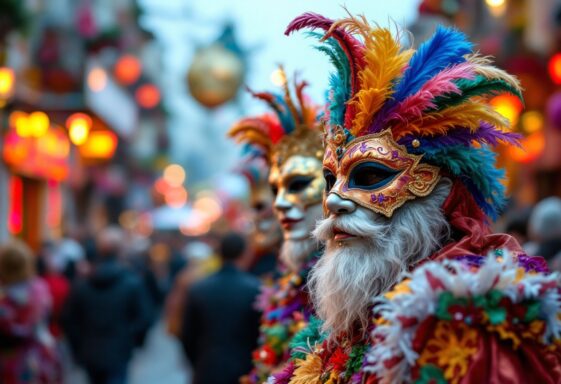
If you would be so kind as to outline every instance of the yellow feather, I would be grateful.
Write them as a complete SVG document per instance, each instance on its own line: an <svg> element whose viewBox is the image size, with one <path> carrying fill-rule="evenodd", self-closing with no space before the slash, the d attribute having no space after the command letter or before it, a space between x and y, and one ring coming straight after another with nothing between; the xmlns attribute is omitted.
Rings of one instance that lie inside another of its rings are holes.
<svg viewBox="0 0 561 384"><path fill-rule="evenodd" d="M409 134L415 134L423 136L430 136L438 134L445 135L451 128L458 127L463 127L468 128L473 132L478 129L482 121L487 122L499 128L507 128L509 123L506 119L487 104L472 101L466 103L451 107L441 111L427 114L420 118L413 121L406 125L400 124L391 128L395 141Z"/></svg>
<svg viewBox="0 0 561 384"><path fill-rule="evenodd" d="M393 92L392 88L394 80L401 75L413 52L411 49L400 52L401 47L398 40L394 37L389 29L377 27L373 28L369 25L364 16L359 19L351 16L334 24L333 28L343 28L351 33L358 33L363 37L365 46L365 67L358 74L360 89L348 103L357 107L357 113L353 121L352 134L356 135L368 126L374 116Z"/></svg>
<svg viewBox="0 0 561 384"><path fill-rule="evenodd" d="M228 131L228 136L234 139L238 143L246 143L261 146L265 151L267 156L269 155L272 145L272 143L267 131L267 123L257 118L247 118L239 121Z"/></svg>

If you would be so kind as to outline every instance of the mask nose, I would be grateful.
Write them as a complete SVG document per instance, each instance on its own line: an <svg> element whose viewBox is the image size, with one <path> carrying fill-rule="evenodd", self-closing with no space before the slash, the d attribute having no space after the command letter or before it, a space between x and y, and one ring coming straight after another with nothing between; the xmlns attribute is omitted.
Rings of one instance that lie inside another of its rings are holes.
<svg viewBox="0 0 561 384"><path fill-rule="evenodd" d="M274 204L274 208L280 211L284 211L289 210L292 206L293 205L289 202L284 193L280 192L279 192L275 199Z"/></svg>
<svg viewBox="0 0 561 384"><path fill-rule="evenodd" d="M356 205L353 201L341 198L340 196L334 193L332 193L327 196L326 201L326 205L329 211L334 214L348 214L354 212L356 209Z"/></svg>

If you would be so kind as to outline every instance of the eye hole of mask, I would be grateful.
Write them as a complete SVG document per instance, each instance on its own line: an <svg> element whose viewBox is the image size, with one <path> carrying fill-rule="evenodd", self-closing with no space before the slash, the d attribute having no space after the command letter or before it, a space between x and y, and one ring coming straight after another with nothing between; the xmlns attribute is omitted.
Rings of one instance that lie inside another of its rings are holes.
<svg viewBox="0 0 561 384"><path fill-rule="evenodd" d="M260 201L259 202L255 202L253 205L253 209L258 212L259 212L263 211L266 207L265 203Z"/></svg>
<svg viewBox="0 0 561 384"><path fill-rule="evenodd" d="M298 193L302 191L307 188L312 181L314 177L306 176L295 176L288 182L288 186L287 188L289 193Z"/></svg>
<svg viewBox="0 0 561 384"><path fill-rule="evenodd" d="M278 187L274 184L270 184L270 186L273 196L276 196L278 192Z"/></svg>
<svg viewBox="0 0 561 384"><path fill-rule="evenodd" d="M350 174L348 187L361 189L372 190L382 187L391 182L400 171L392 169L379 163L371 162L366 163L362 163L354 167Z"/></svg>
<svg viewBox="0 0 561 384"><path fill-rule="evenodd" d="M326 192L328 192L332 189L336 182L336 178L330 170L326 169L325 168L323 172L326 185Z"/></svg>

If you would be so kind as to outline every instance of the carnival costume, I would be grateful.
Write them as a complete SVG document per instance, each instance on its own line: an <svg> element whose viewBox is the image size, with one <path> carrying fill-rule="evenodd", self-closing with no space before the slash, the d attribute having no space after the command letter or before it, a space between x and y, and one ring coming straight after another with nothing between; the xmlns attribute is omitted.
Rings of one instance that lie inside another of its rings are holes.
<svg viewBox="0 0 561 384"><path fill-rule="evenodd" d="M388 286L376 293L366 313L368 322L335 334L325 327L325 314L294 338L292 358L283 371L269 378L271 383L309 384L330 383L561 383L560 293L557 275L549 274L542 258L526 256L515 240L508 235L491 233L489 222L500 214L504 201L503 172L495 167L494 147L499 143L517 145L518 136L508 131L509 123L486 103L488 97L505 92L521 97L519 82L507 73L492 66L489 58L480 56L462 33L450 28L439 27L432 38L420 45L417 50L404 49L389 29L369 25L363 16L334 21L309 12L295 19L288 27L287 34L303 28L324 29L325 35L312 33L326 43L319 48L327 53L337 70L332 76L325 131L326 147L323 163L327 184L324 205L326 217L348 216L356 211L396 229L403 218L412 217L418 223L401 248L431 249L422 257L404 260L405 267ZM414 208L420 213L439 193L444 196L437 210L445 222L440 244L431 245L417 232L434 217L421 219L406 213ZM351 249L360 239L337 231L340 249ZM324 255L311 273L337 253L328 243ZM400 240L396 239L394 244L383 243L389 252Z"/></svg>
<svg viewBox="0 0 561 384"><path fill-rule="evenodd" d="M292 97L289 85L285 80L283 95L271 93L254 93L254 96L267 102L277 117L267 115L255 118L246 118L237 123L230 131L230 135L240 142L250 144L261 149L270 164L269 182L275 196L273 206L277 218L282 225L284 241L281 251L281 260L284 264L284 271L272 288L266 288L258 300L258 307L264 311L260 329L259 347L253 353L254 369L240 381L250 383L262 383L289 358L288 346L294 334L305 327L311 314L311 306L305 286L308 273L319 255L317 243L310 234L316 221L321 218L321 205L324 186L321 163L323 156L323 148L318 116L319 109L310 103L303 92L306 82L295 82L294 87L296 98ZM295 252L299 250L305 254L293 258L291 253L293 248L284 248L300 242L306 246L294 248Z"/></svg>

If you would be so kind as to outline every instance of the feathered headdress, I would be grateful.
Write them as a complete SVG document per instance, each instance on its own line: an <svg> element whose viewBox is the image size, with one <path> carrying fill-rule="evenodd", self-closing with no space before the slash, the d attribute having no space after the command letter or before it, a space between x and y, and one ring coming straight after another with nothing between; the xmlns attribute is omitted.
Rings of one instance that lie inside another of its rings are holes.
<svg viewBox="0 0 561 384"><path fill-rule="evenodd" d="M326 133L328 137L336 127L344 129L346 144L355 138L388 130L397 143L404 146L408 153L422 156L421 162L439 167L442 174L461 181L486 215L495 218L504 204L503 171L495 168L495 154L490 150L500 142L517 144L518 135L508 132L509 123L487 103L487 98L505 92L521 97L521 89L518 79L491 65L491 60L476 53L464 34L452 28L438 27L433 37L414 50L402 47L398 39L389 29L369 25L364 17L350 17L335 21L313 13L305 13L292 21L286 31L286 35L304 28L325 30L325 35L310 32L326 44L317 48L328 55L337 70L331 76Z"/></svg>
<svg viewBox="0 0 561 384"><path fill-rule="evenodd" d="M266 102L271 108L276 116L264 115L259 117L242 119L231 128L229 135L239 142L249 144L253 149L257 148L268 160L270 164L281 164L287 159L295 154L314 157L321 159L323 155L321 133L319 128L320 116L318 107L312 104L303 92L307 82L294 80L294 98L284 72L281 66L280 72L284 80L283 85L283 95L271 92L254 92L249 90L253 96Z"/></svg>

